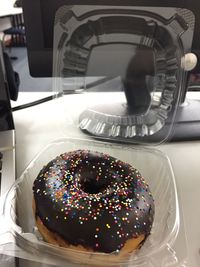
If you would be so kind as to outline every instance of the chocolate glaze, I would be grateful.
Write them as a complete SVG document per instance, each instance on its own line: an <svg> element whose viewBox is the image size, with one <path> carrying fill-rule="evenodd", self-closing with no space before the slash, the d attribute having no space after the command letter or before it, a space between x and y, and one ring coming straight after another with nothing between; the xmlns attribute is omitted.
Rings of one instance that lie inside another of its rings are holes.
<svg viewBox="0 0 200 267"><path fill-rule="evenodd" d="M62 154L50 162L42 169L34 182L33 189L36 206L36 214L50 231L54 232L61 236L67 243L75 245L81 245L96 251L108 253L117 252L122 248L127 240L138 237L143 234L146 238L150 233L154 215L154 202L148 186L144 179L137 170L128 164L106 154L84 150L78 150L71 152Z"/></svg>

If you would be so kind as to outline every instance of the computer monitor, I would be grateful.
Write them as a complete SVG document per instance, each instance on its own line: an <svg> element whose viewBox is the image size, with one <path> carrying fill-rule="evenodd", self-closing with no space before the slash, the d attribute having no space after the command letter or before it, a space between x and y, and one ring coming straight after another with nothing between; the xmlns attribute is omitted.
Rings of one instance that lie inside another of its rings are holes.
<svg viewBox="0 0 200 267"><path fill-rule="evenodd" d="M82 1L80 0L36 0L32 1L28 0L23 0L23 8L26 31L28 54L29 65L30 73L33 77L52 77L53 55L53 41L54 19L56 11L63 5L95 5L138 6L150 6L169 7L186 8L190 10L194 13L196 22L195 25L194 35L192 47L192 51L200 58L200 36L199 32L200 18L200 2L195 0L184 0L186 1L178 0L170 0L166 1L156 0L149 1L149 0L105 0L95 0L97 1L89 0ZM200 64L198 64L196 68L192 72L200 72Z"/></svg>

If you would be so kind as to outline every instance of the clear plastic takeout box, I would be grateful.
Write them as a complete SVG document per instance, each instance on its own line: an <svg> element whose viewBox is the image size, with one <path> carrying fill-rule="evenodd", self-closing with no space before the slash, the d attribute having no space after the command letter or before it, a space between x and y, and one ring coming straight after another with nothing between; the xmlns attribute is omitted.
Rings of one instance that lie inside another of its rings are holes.
<svg viewBox="0 0 200 267"><path fill-rule="evenodd" d="M60 266L82 266L85 264L92 266L110 266L146 266L144 267L179 266L184 261L185 255L183 250L177 254L174 248L176 244L180 226L179 204L177 194L177 190L173 173L169 159L162 153L156 150L149 149L138 147L133 147L122 145L112 144L94 141L75 139L61 139L50 144L32 161L24 172L9 191L4 206L4 219L8 227L10 235L14 237L15 243L15 255L40 262ZM142 248L127 256L118 263L114 254L95 253L87 252L79 252L75 250L54 246L43 241L35 225L35 220L32 209L32 204L33 194L32 190L33 182L44 165L58 155L65 152L72 151L79 149L87 149L107 153L130 164L138 169L145 178L149 185L155 201L155 217L151 233L142 247ZM1 251L8 254L9 245L5 243L5 246L1 246ZM181 245L183 249L185 240L182 235L183 240Z"/></svg>
<svg viewBox="0 0 200 267"><path fill-rule="evenodd" d="M113 2L103 5L81 3L74 5L65 5L59 8L55 16L54 31L53 58L53 90L56 100L61 101L55 108L60 111L58 118L52 120L55 124L68 139L60 139L48 145L29 165L9 191L5 200L3 216L0 213L0 254L14 256L35 261L42 264L50 264L58 266L80 266L87 265L91 266L162 267L184 267L187 259L187 249L184 228L174 175L169 158L151 145L159 144L169 139L175 120L176 113L181 101L185 88L188 68L186 59L191 50L195 19L192 12L184 8L139 7L124 5L115 6ZM151 233L141 248L119 261L115 254L81 252L48 244L43 240L35 226L35 220L32 208L33 193L32 189L33 183L43 166L60 154L79 149L96 151L106 153L137 168L149 185L155 202L155 217ZM90 139L81 140L77 138L82 132L88 134ZM76 97L76 102L71 101ZM69 136L77 137L70 139Z"/></svg>

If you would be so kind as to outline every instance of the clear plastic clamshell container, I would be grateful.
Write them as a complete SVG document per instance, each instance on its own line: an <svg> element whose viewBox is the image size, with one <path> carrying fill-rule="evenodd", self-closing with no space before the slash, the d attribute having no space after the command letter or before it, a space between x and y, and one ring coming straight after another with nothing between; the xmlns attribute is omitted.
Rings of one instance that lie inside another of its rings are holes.
<svg viewBox="0 0 200 267"><path fill-rule="evenodd" d="M34 159L9 191L4 206L4 212L1 223L7 226L7 232L0 236L0 254L10 255L36 261L43 264L52 264L58 266L82 266L86 264L91 266L162 267L181 267L185 266L187 250L181 211L179 204L175 180L169 159L160 152L153 148L145 148L140 145L165 142L171 133L176 113L181 97L184 93L186 74L189 69L186 63L186 55L190 52L194 27L194 15L187 9L122 6L108 5L66 5L60 8L56 14L54 29L54 63L53 70L54 78L53 89L57 96L64 95L60 115L62 122L59 126L64 132L64 136L69 136L71 130L65 125L75 126L74 137L76 137L77 128L95 138L105 139L112 143L74 139L65 139L53 142ZM155 217L151 233L141 248L120 260L113 254L81 252L48 244L41 237L35 225L35 220L32 209L33 193L32 189L33 183L43 166L60 154L65 152L69 152L78 149L90 150L107 153L136 167L145 178L150 187L155 203ZM69 94L79 94L77 104L71 103ZM136 147L129 143L140 144ZM102 91L109 95L100 95ZM116 90L119 98L116 102Z"/></svg>
<svg viewBox="0 0 200 267"><path fill-rule="evenodd" d="M131 142L138 144L160 143L166 140L170 135L178 105L180 104L181 95L184 94L186 78L188 68L184 58L191 48L194 26L194 16L192 12L185 9L125 6L116 6L109 4L105 6L80 4L81 5L66 5L57 10L54 29L54 61L53 72L55 77L54 91L63 94L87 92L110 92L123 91L125 96L121 101L116 103L114 98L111 98L109 103L105 102L106 96L102 102L98 105L91 103L79 114L79 118L73 117L74 124L84 132L98 138L120 141ZM69 113L68 107L65 102L63 114Z"/></svg>
<svg viewBox="0 0 200 267"><path fill-rule="evenodd" d="M85 265L96 266L127 266L159 267L174 266L182 266L186 256L184 232L180 233L180 212L175 180L169 159L163 154L156 150L112 144L95 141L72 139L63 139L54 142L47 146L30 164L8 193L4 207L4 219L9 230L10 235L14 236L15 244L14 255L39 262L45 264L52 264L58 266L81 266ZM78 149L86 149L106 153L132 165L138 169L145 178L149 185L155 201L155 216L151 233L145 242L142 248L133 253L128 255L119 261L115 254L110 254L86 252L80 252L76 250L51 245L43 241L35 225L35 219L32 208L33 193L32 189L34 181L43 166L60 154L66 152L72 151ZM181 244L182 248L180 252L176 251L176 244L180 234L182 239ZM8 243L1 247L1 252L10 253L11 249Z"/></svg>

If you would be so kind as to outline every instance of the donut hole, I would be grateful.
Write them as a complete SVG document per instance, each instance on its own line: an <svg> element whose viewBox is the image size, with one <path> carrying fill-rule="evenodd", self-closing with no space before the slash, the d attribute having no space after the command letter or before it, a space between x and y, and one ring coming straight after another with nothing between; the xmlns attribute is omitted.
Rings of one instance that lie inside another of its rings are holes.
<svg viewBox="0 0 200 267"><path fill-rule="evenodd" d="M81 189L85 192L89 194L96 194L101 192L105 190L106 189L106 185L103 185L98 183L93 180L89 180L89 181L82 182L81 187Z"/></svg>
<svg viewBox="0 0 200 267"><path fill-rule="evenodd" d="M108 175L106 179L104 175L101 175L97 172L91 168L85 167L87 168L82 168L80 172L78 173L79 181L80 188L86 193L91 194L96 194L102 192L107 189L108 185L111 183L111 179Z"/></svg>

